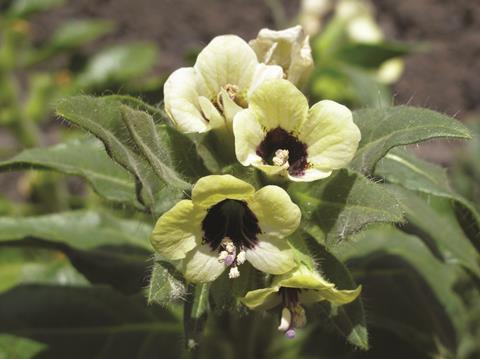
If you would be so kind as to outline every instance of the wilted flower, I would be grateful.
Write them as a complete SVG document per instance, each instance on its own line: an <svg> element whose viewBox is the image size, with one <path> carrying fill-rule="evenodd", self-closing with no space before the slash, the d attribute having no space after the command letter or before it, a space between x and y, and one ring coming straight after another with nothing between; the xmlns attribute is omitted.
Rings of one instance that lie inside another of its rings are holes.
<svg viewBox="0 0 480 359"><path fill-rule="evenodd" d="M291 82L297 85L301 85L305 83L313 69L314 65L309 42L309 36L305 35L302 26L298 25L281 31L276 31L268 29L262 29L258 34L256 39L250 41L249 43L257 55L259 61L271 65L278 65L282 67L287 79Z"/></svg>
<svg viewBox="0 0 480 359"><path fill-rule="evenodd" d="M292 249L285 238L297 229L302 213L282 188L275 186L266 186L257 191L249 184L230 175L211 175L200 179L192 189L192 200L182 200L158 219L152 234L151 241L156 251L164 258L170 260L183 260L180 268L189 282L206 282L215 280L225 269L229 268L229 278L237 278L240 274L239 266L248 260L257 270L272 274L282 274L295 267Z"/></svg>
<svg viewBox="0 0 480 359"><path fill-rule="evenodd" d="M312 181L327 177L336 169L342 168L353 158L361 136L358 127L354 124L351 111L344 106L332 101L326 100L317 103L309 109L307 99L293 84L285 80L277 80L267 82L260 86L251 97L249 108L238 113L234 120L235 150L237 158L244 166L252 165L270 175L283 175L294 181Z"/></svg>
<svg viewBox="0 0 480 359"><path fill-rule="evenodd" d="M307 320L304 309L301 304L307 305L326 300L335 305L341 305L349 303L356 299L362 290L360 286L353 290L340 290L336 289L334 284L324 279L318 272L311 270L304 265L302 265L292 271L281 276L275 277L270 287L251 291L247 293L245 297L241 298L242 303L251 309L260 310L268 310L276 308L281 312L279 330L285 332L286 337L293 338L295 335L295 329L305 326Z"/></svg>
<svg viewBox="0 0 480 359"><path fill-rule="evenodd" d="M181 68L172 73L164 85L164 92L165 110L178 130L185 133L204 132L217 128L231 127L231 122L236 112L247 107L250 94L259 84L268 79L283 78L282 69L278 66L269 66L259 63L254 52L246 42L237 36L233 35L217 36L200 52L193 67Z"/></svg>

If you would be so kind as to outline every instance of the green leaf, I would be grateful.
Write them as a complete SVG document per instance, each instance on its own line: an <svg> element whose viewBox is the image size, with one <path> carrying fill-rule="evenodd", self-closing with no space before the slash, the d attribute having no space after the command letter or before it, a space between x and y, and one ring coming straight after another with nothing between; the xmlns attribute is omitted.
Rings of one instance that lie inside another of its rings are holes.
<svg viewBox="0 0 480 359"><path fill-rule="evenodd" d="M207 321L209 304L208 300L209 288L209 283L205 284L189 285L188 295L184 305L184 326L185 344L188 349L193 349L198 345L200 336L204 329Z"/></svg>
<svg viewBox="0 0 480 359"><path fill-rule="evenodd" d="M359 147L350 167L365 174L372 174L377 163L391 149L395 147L419 142L435 138L451 138L470 139L469 130L459 122L448 116L426 109L404 106L393 107L359 110L354 112L354 121L360 129L362 137Z"/></svg>
<svg viewBox="0 0 480 359"><path fill-rule="evenodd" d="M170 153L173 165L177 171L194 184L199 179L210 174L205 165L203 160L198 154L196 145L189 137L177 131L166 125L159 125L157 129L161 142L171 149Z"/></svg>
<svg viewBox="0 0 480 359"><path fill-rule="evenodd" d="M371 69L375 69L381 66L386 61L393 58L405 56L411 52L412 50L411 46L402 44L386 43L350 43L340 49L336 53L336 58L349 64Z"/></svg>
<svg viewBox="0 0 480 359"><path fill-rule="evenodd" d="M352 243L335 248L335 254L349 265L357 282L362 283L364 296L369 300L369 321L372 327L382 328L394 333L409 343L416 345L421 352L432 356L446 349L451 352L449 357L457 357L456 352L462 341L466 322L466 314L463 302L456 292L456 287L461 270L458 266L443 263L434 257L425 244L417 237L406 234L392 227L383 226L369 229L358 234Z"/></svg>
<svg viewBox="0 0 480 359"><path fill-rule="evenodd" d="M342 65L341 69L343 73L349 81L357 99L355 100L364 107L384 107L390 105L392 97L388 86L379 82L376 78L376 74L363 69L350 66Z"/></svg>
<svg viewBox="0 0 480 359"><path fill-rule="evenodd" d="M151 304L155 303L164 306L171 304L177 301L185 299L187 294L187 288L182 275L175 269L173 265L156 257L155 259L150 278L148 292L148 303Z"/></svg>
<svg viewBox="0 0 480 359"><path fill-rule="evenodd" d="M136 79L144 75L152 69L156 62L158 53L157 47L151 43L130 43L132 44L117 45L104 50L92 57L88 63L85 70L79 76L78 83L83 87L96 87L107 84L120 84L127 81Z"/></svg>
<svg viewBox="0 0 480 359"><path fill-rule="evenodd" d="M48 347L41 343L28 339L14 336L10 335L0 335L0 359L32 359L36 357L42 351Z"/></svg>
<svg viewBox="0 0 480 359"><path fill-rule="evenodd" d="M0 293L4 292L19 284L38 283L47 284L70 285L87 285L88 281L73 268L67 258L62 253L36 249L13 248L3 247L0 253Z"/></svg>
<svg viewBox="0 0 480 359"><path fill-rule="evenodd" d="M377 164L375 174L384 178L390 183L397 184L408 189L453 200L457 214L457 218L472 241L480 241L480 215L475 208L473 204L457 193L451 188L447 174L445 169L434 164L428 163L405 151L397 150L392 150Z"/></svg>
<svg viewBox="0 0 480 359"><path fill-rule="evenodd" d="M148 240L152 227L148 224L133 220L122 220L103 212L85 211L72 211L62 213L31 217L0 217L0 242L19 240L31 237L66 244L73 248L86 250L109 245L126 245L152 251Z"/></svg>
<svg viewBox="0 0 480 359"><path fill-rule="evenodd" d="M45 11L50 9L64 4L66 0L14 0L11 5L8 12L8 16L15 17L26 17L34 13L39 12Z"/></svg>
<svg viewBox="0 0 480 359"><path fill-rule="evenodd" d="M334 326L347 340L351 344L363 350L369 350L369 343L365 312L361 297L358 297L354 302L335 308L331 308L328 315ZM338 289L346 289L351 290L356 288L357 286L348 268L334 255L312 237L305 235L305 241L310 251L315 258L321 259L320 265L320 269L323 275L330 281L335 284ZM324 308L323 303L319 308Z"/></svg>
<svg viewBox="0 0 480 359"><path fill-rule="evenodd" d="M146 159L157 176L165 182L177 188L184 189L188 189L192 186L183 180L178 173L175 172L169 150L159 138L154 122L151 116L145 112L133 110L123 104L121 107L122 119L127 127L131 137L144 157Z"/></svg>
<svg viewBox="0 0 480 359"><path fill-rule="evenodd" d="M465 234L457 220L449 199L427 196L423 198L415 193L395 185L388 185L390 191L400 198L405 209L408 222L412 224L426 236L423 236L431 248L434 253L439 255L446 263L458 264L462 265L480 278L480 255Z"/></svg>
<svg viewBox="0 0 480 359"><path fill-rule="evenodd" d="M346 170L340 170L326 180L307 183L297 183L290 185L289 192L293 200L302 210L303 227L320 242L330 245L346 240L350 235L360 230L369 224L383 222L398 222L402 220L403 211L400 204L394 196L381 185L374 183L357 173Z"/></svg>
<svg viewBox="0 0 480 359"><path fill-rule="evenodd" d="M136 200L134 176L109 158L102 143L92 138L79 140L79 139L72 140L65 143L46 148L41 148L27 149L10 159L0 163L0 171L6 171L24 169L48 169L71 175L80 176L88 181L99 195L110 201L125 203L130 204L140 209L144 207Z"/></svg>
<svg viewBox="0 0 480 359"><path fill-rule="evenodd" d="M181 197L182 193L180 189L176 189L169 186L158 176L159 172L152 169L151 163L154 153L149 149L152 156L149 161L144 155L145 148L139 148L136 142L132 137L131 130L135 133L144 146L144 136L152 136L147 140L154 140L154 134L138 133L140 124L130 123L136 119L126 120L122 114L121 104L115 100L89 97L85 96L77 96L61 100L57 107L57 112L66 119L78 125L92 133L102 141L111 157L136 177L137 197L153 214L161 214L160 208L165 208L164 201L165 193L175 198ZM145 122L143 131L151 130L152 122L150 117L140 116ZM129 123L129 127L125 124L124 119ZM168 154L163 153L158 155L167 156Z"/></svg>
<svg viewBox="0 0 480 359"><path fill-rule="evenodd" d="M48 51L53 52L76 48L84 45L110 32L114 29L113 23L103 20L72 20L65 23L55 31L48 45Z"/></svg>
<svg viewBox="0 0 480 359"><path fill-rule="evenodd" d="M51 359L120 358L128 358L147 359L162 356L168 358L178 358L182 350L179 344L179 336L181 332L181 326L175 318L164 309L157 306L146 306L142 296L124 296L107 287L82 288L30 285L18 287L0 296L0 332L27 338L49 345L43 357Z"/></svg>
<svg viewBox="0 0 480 359"><path fill-rule="evenodd" d="M147 259L151 256L152 250L148 240L152 227L139 221L119 219L105 213L99 213L91 211L75 211L34 217L0 217L0 247L31 247L62 251L70 260L74 267L93 283L107 283L126 293L136 293L146 285Z"/></svg>

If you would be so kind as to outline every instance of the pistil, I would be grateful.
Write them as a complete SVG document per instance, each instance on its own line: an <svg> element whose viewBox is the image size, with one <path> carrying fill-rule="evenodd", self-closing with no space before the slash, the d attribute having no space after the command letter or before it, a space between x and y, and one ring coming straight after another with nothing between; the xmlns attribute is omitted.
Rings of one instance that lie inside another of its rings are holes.
<svg viewBox="0 0 480 359"><path fill-rule="evenodd" d="M226 266L230 267L229 274L228 274L230 279L238 278L240 276L240 272L238 266L244 263L246 259L246 254L244 250L239 248L238 250L233 241L230 238L226 237L221 241L221 247L224 249L219 252L218 261L225 264Z"/></svg>
<svg viewBox="0 0 480 359"><path fill-rule="evenodd" d="M300 289L292 288L286 288L282 287L280 290L282 297L282 310L281 314L280 323L278 330L284 332L286 337L290 339L294 338L296 334L296 329L304 327L306 324L306 316L304 308L299 304L298 295Z"/></svg>

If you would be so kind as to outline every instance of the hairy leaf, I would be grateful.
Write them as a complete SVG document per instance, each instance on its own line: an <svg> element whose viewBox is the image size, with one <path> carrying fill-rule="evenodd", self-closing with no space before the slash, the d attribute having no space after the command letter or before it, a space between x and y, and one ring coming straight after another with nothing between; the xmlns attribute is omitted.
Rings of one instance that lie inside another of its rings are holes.
<svg viewBox="0 0 480 359"><path fill-rule="evenodd" d="M372 174L376 164L391 149L398 146L410 144L441 137L448 138L470 139L469 130L459 122L448 116L427 109L404 106L382 108L358 110L354 112L354 121L360 129L362 137L359 147L350 167L365 174Z"/></svg>
<svg viewBox="0 0 480 359"><path fill-rule="evenodd" d="M187 292L186 284L181 274L175 269L173 265L158 258L155 258L150 278L148 290L148 300L149 304L156 303L165 306L186 298Z"/></svg>
<svg viewBox="0 0 480 359"><path fill-rule="evenodd" d="M122 113L122 106L120 102L109 99L96 98L85 96L77 96L62 100L57 107L58 113L65 118L92 133L102 141L111 157L130 172L137 178L137 195L140 201L146 205L152 213L159 214L165 192L175 196L180 197L182 193L181 189L169 186L163 181L168 181L172 177L160 178L159 174L173 175L173 170L165 170L163 161L161 168L168 172L161 172L158 168L154 171L152 167L152 159L158 166L158 158L153 155L168 156L168 153L154 154L145 142L144 136L149 136L145 132L151 130L152 122L151 118L142 116L143 125L136 123L137 118L127 120ZM185 185L175 180L171 185ZM145 158L145 151L149 152L150 158ZM156 140L155 135L151 134L150 140ZM138 133L140 125L143 132ZM135 141L131 131L135 133ZM124 121L129 122L129 128ZM141 142L140 147L136 140Z"/></svg>
<svg viewBox="0 0 480 359"><path fill-rule="evenodd" d="M182 179L178 173L173 169L173 163L169 149L162 143L158 134L152 117L145 112L141 111L133 110L123 104L121 107L122 119L128 129L130 135L139 150L143 156L148 162L155 173L159 178L177 188L184 189L189 189L190 185Z"/></svg>
<svg viewBox="0 0 480 359"><path fill-rule="evenodd" d="M382 222L398 222L402 220L402 208L396 198L381 185L374 183L357 173L342 169L326 180L309 183L297 183L290 185L289 190L293 200L301 207L304 228L318 240L330 245L346 240L352 234L362 229L368 224Z"/></svg>
<svg viewBox="0 0 480 359"><path fill-rule="evenodd" d="M10 159L0 163L0 171L22 169L50 169L66 174L80 176L87 180L99 195L110 201L127 203L141 209L143 206L136 200L135 191L135 184L133 175L109 158L102 143L94 138L80 140L78 139L73 140L47 148L41 148L27 149Z"/></svg>

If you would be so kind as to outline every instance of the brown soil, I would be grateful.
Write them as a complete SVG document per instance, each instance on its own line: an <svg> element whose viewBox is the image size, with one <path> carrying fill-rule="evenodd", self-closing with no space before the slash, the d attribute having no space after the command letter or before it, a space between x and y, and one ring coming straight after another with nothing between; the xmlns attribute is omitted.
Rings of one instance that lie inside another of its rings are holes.
<svg viewBox="0 0 480 359"><path fill-rule="evenodd" d="M380 22L390 38L415 43L429 43L429 51L408 57L405 75L395 87L396 103L409 103L430 108L463 118L471 111L480 111L480 0L373 0L377 8ZM38 17L35 22L37 32L41 35L49 32L67 18L77 18L94 17L112 19L118 24L118 30L102 41L107 42L139 39L154 40L163 51L158 70L168 72L182 65L186 53L193 48L201 48L214 36L227 33L235 33L247 39L254 37L260 28L274 26L272 13L265 1L253 0L135 0L71 0L67 6ZM294 15L300 1L283 1L287 14Z"/></svg>
<svg viewBox="0 0 480 359"><path fill-rule="evenodd" d="M411 42L427 42L430 46L429 51L410 56L407 61L406 72L395 88L397 104L409 102L416 105L423 106L463 118L473 111L480 112L480 0L373 0L377 8L379 19L381 24L391 38Z"/></svg>

